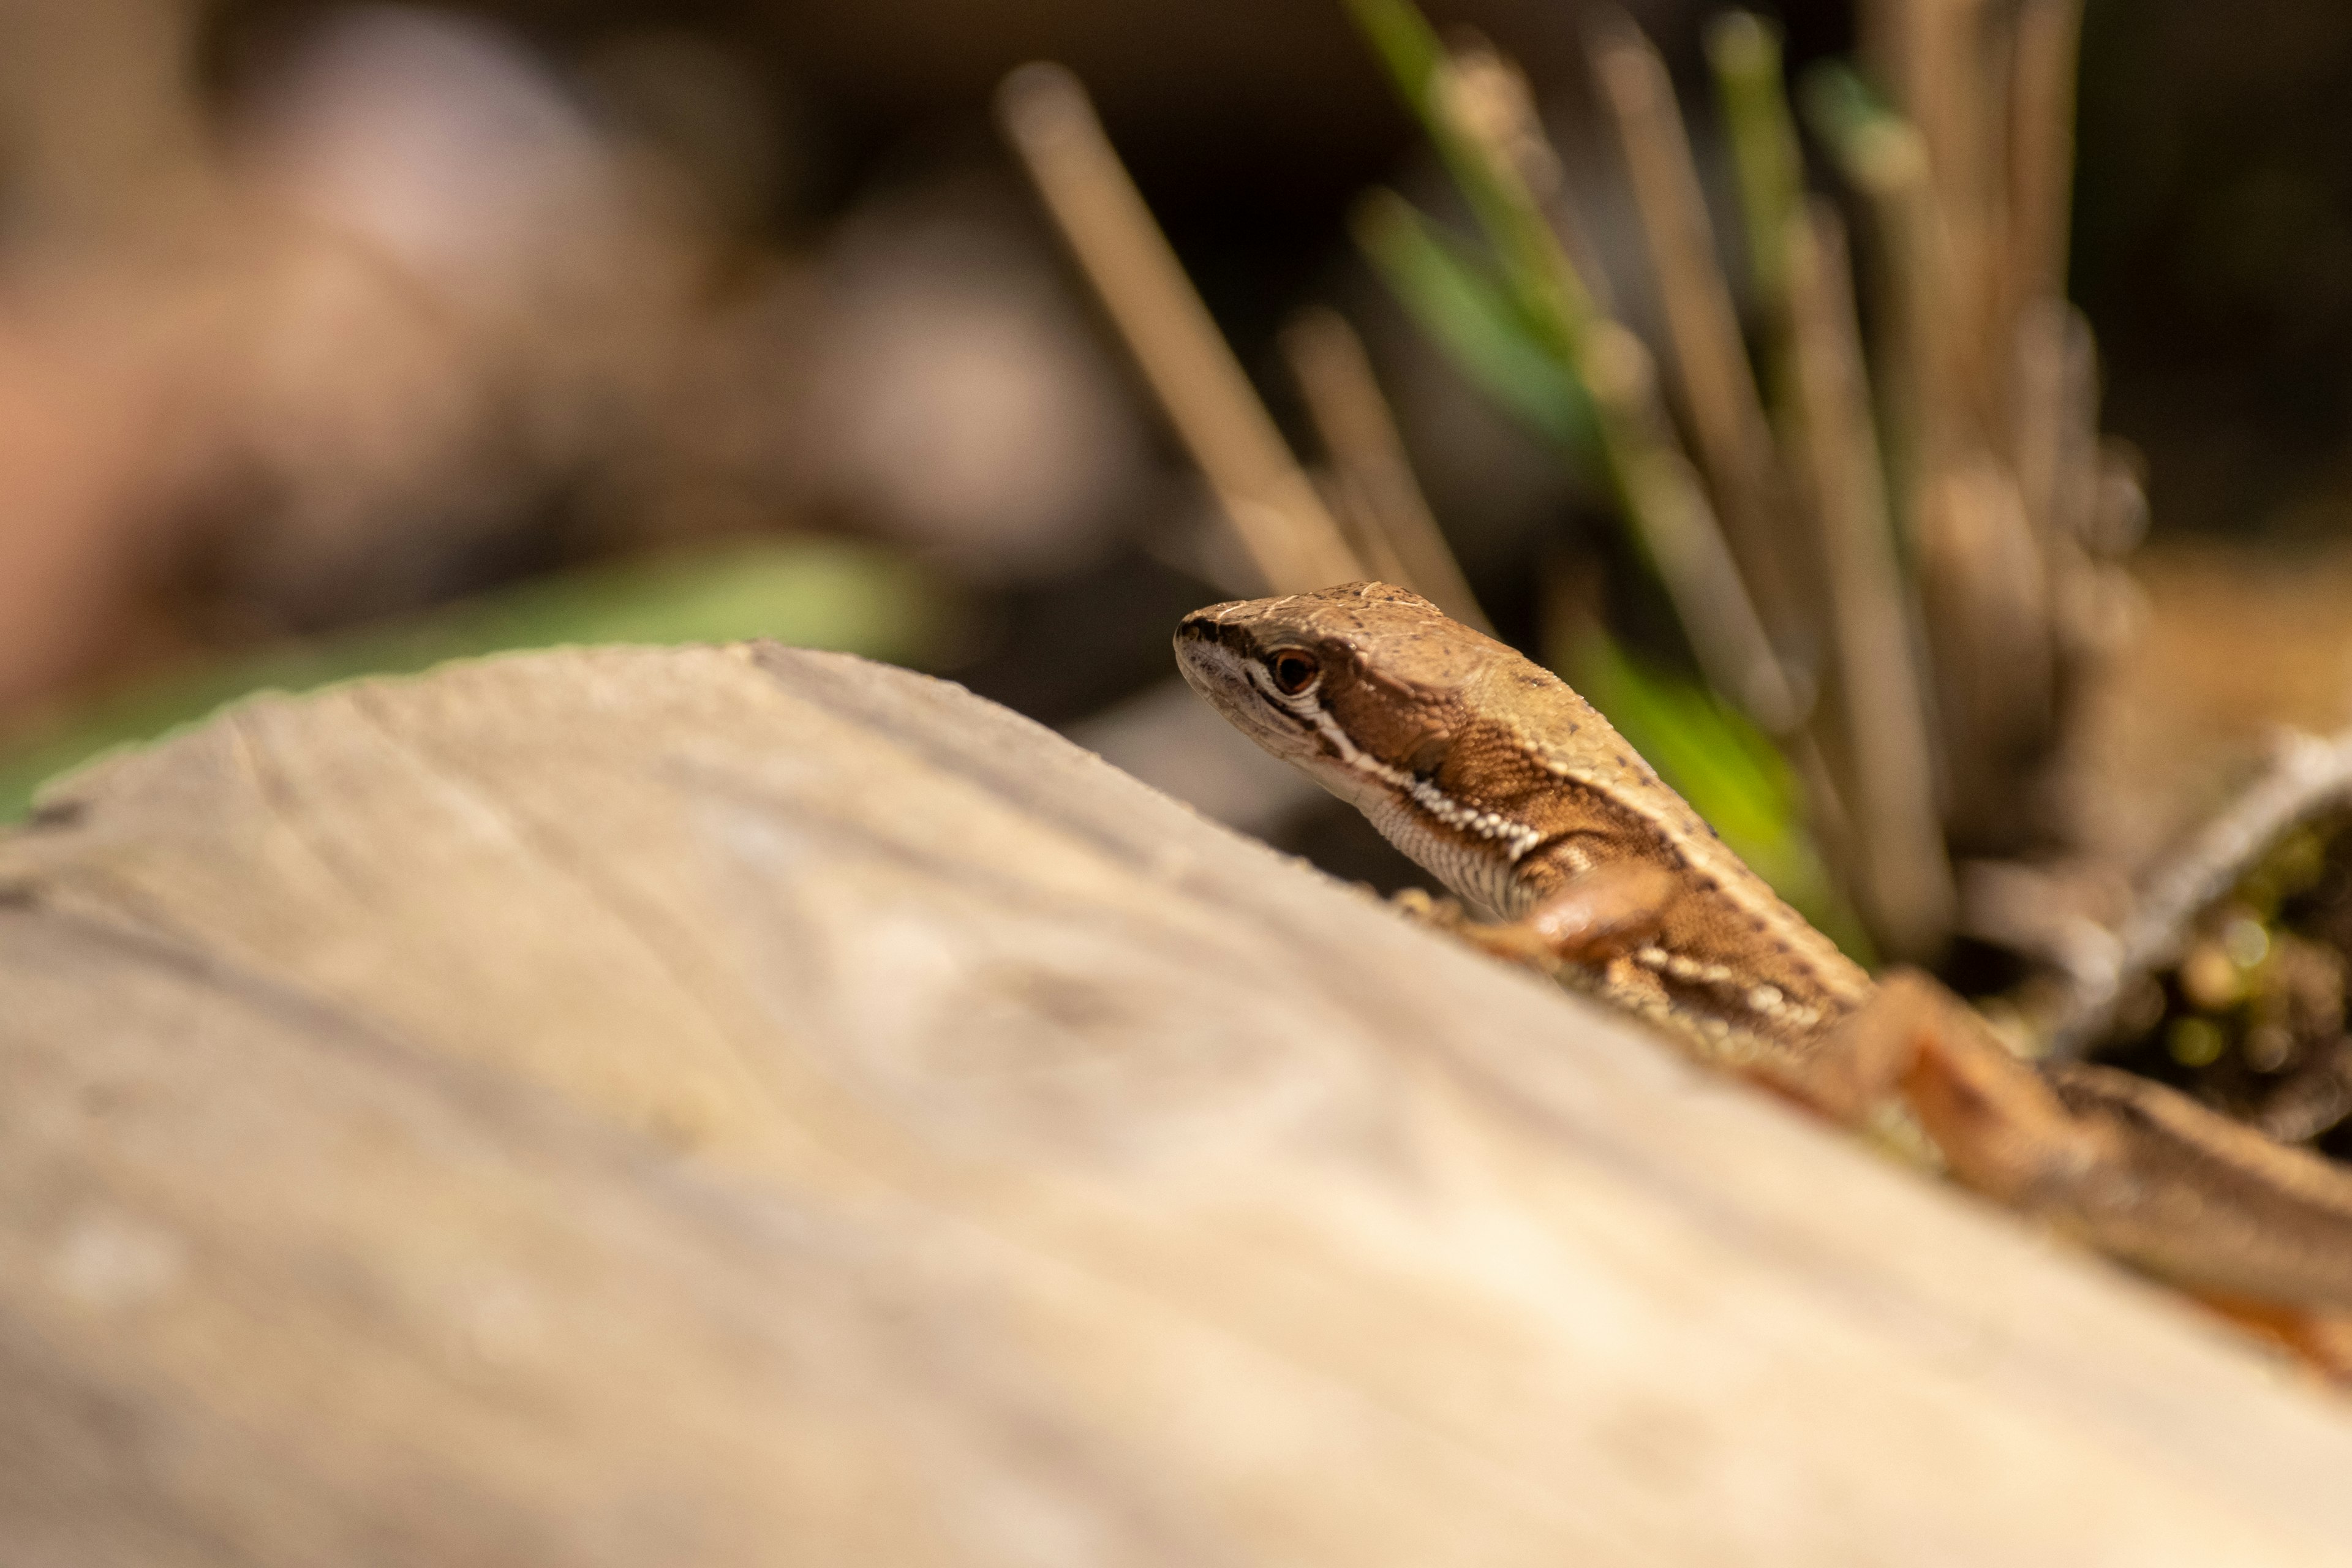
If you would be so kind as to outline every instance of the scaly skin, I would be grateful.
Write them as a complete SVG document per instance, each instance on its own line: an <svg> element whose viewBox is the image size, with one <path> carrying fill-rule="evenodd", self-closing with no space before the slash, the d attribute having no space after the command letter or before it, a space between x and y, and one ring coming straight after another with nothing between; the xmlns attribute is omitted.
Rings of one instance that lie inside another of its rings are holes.
<svg viewBox="0 0 2352 1568"><path fill-rule="evenodd" d="M1962 1003L1920 974L1906 973L1877 985L1747 868L1589 704L1549 672L1402 588L1360 583L1309 595L1218 605L1186 616L1174 638L1184 678L1246 735L1360 808L1398 847L1496 924L1465 931L1491 951L1526 959L1643 1019L1702 1060L1740 1072L1849 1126L1907 1113L1961 1181L1998 1201L2069 1230L2111 1254L2203 1294L2305 1312L2352 1312L2352 1174L2315 1156L2273 1143L2160 1086L2099 1068L2029 1066L2008 1052Z"/></svg>

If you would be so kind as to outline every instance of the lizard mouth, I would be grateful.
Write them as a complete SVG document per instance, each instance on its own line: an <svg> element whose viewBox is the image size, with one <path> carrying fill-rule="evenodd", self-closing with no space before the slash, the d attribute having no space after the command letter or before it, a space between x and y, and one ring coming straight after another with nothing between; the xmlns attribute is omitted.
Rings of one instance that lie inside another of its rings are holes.
<svg viewBox="0 0 2352 1568"><path fill-rule="evenodd" d="M1301 719L1271 704L1250 676L1250 656L1231 647L1213 610L1195 613L1180 625L1174 642L1176 660L1184 680L1233 723L1266 750L1292 761L1313 750L1307 726Z"/></svg>

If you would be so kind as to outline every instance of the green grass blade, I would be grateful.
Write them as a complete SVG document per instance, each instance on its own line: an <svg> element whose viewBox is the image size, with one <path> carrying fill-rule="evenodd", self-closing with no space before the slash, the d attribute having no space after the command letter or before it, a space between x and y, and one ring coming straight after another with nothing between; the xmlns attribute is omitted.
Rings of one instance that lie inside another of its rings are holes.
<svg viewBox="0 0 2352 1568"><path fill-rule="evenodd" d="M1799 103L1808 128L1830 152L1850 181L1864 191L1878 191L1886 184L1892 160L1921 155L1910 150L1917 136L1911 125L1857 70L1841 61L1822 61L1807 69L1799 86Z"/></svg>
<svg viewBox="0 0 2352 1568"><path fill-rule="evenodd" d="M1433 221L1393 193L1375 190L1360 202L1352 225L1358 244L1393 294L1467 379L1529 428L1578 456L1589 456L1594 427L1590 399L1580 384L1537 341L1513 296L1496 278Z"/></svg>
<svg viewBox="0 0 2352 1568"><path fill-rule="evenodd" d="M1538 205L1517 173L1466 132L1448 101L1449 54L1422 12L1408 0L1348 0L1349 9L1388 70L1400 96L1419 119L1476 221L1499 256L1507 278L1531 330L1564 365L1572 364L1593 315L1590 295Z"/></svg>
<svg viewBox="0 0 2352 1568"><path fill-rule="evenodd" d="M1587 624L1553 657L1559 672L1604 715L1741 858L1807 919L1858 961L1869 965L1875 955L1859 919L1840 894L1802 826L1800 784L1770 740L1703 686L1643 665L1594 624Z"/></svg>
<svg viewBox="0 0 2352 1568"><path fill-rule="evenodd" d="M1748 256L1751 289L1769 315L1780 320L1785 311L1789 230L1801 213L1803 195L1801 154L1784 85L1781 39L1776 27L1750 13L1734 10L1717 17L1707 28L1706 48L1732 155Z"/></svg>
<svg viewBox="0 0 2352 1568"><path fill-rule="evenodd" d="M302 691L360 676L412 672L454 658L520 648L596 643L677 644L767 637L799 646L854 652L893 662L920 663L941 647L950 617L941 588L898 554L836 542L796 541L710 551L556 576L446 607L411 621L166 676L68 714L41 732L0 750L0 823L21 816L40 784L116 746L152 739L257 690Z"/></svg>

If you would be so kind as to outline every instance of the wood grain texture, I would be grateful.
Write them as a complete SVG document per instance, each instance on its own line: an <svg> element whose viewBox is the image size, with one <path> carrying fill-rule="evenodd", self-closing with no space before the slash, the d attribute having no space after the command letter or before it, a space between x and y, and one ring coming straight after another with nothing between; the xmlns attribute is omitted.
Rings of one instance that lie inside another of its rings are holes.
<svg viewBox="0 0 2352 1568"><path fill-rule="evenodd" d="M0 839L0 1560L13 1568L135 1564L2107 1563L2340 1563L2352 1532L2352 1426L2340 1407L2167 1300L1683 1064L1595 1010L1453 946L952 687L837 657L754 648L559 651L258 703L54 789L40 824Z"/></svg>

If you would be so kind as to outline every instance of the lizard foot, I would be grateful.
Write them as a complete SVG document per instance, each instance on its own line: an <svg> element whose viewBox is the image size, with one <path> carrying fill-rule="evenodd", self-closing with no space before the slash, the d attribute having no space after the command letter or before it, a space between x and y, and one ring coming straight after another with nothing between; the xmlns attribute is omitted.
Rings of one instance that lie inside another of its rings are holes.
<svg viewBox="0 0 2352 1568"><path fill-rule="evenodd" d="M1958 1000L1919 975L1892 979L1884 1017L1854 1043L1852 1082L1897 1090L1960 1183L2176 1287L2288 1348L2333 1378L2352 1375L2352 1173L2317 1155L2276 1142L2162 1085L2113 1068L2084 1064L2033 1065L2016 1057Z"/></svg>

